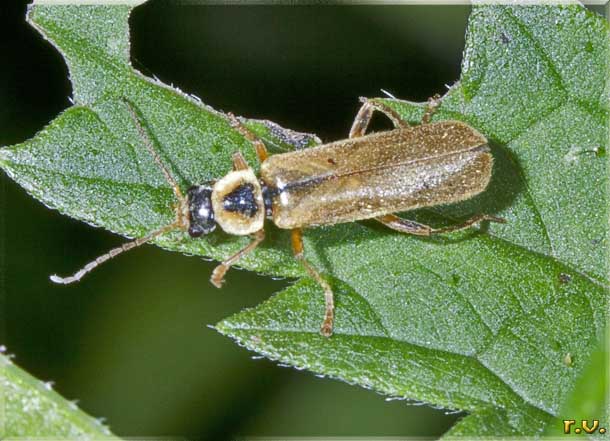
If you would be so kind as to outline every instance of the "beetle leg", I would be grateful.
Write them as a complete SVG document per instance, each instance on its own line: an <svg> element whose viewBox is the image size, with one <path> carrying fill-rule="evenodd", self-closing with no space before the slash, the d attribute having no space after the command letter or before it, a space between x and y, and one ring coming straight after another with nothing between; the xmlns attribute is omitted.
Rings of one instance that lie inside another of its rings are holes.
<svg viewBox="0 0 610 441"><path fill-rule="evenodd" d="M436 94L429 98L427 104L425 112L422 118L422 124L426 124L430 123L433 115L441 103L440 99L441 99L440 95Z"/></svg>
<svg viewBox="0 0 610 441"><path fill-rule="evenodd" d="M228 113L229 118L231 126L235 129L250 142L253 146L256 152L258 158L261 163L265 161L269 155L264 143L259 137L241 123L234 114Z"/></svg>
<svg viewBox="0 0 610 441"><path fill-rule="evenodd" d="M364 101L364 103L359 110L352 124L349 134L349 138L354 138L362 136L365 134L371 119L374 110L368 101Z"/></svg>
<svg viewBox="0 0 610 441"><path fill-rule="evenodd" d="M233 164L233 170L236 171L243 170L247 170L250 168L249 167L245 159L241 153L242 152L237 152L235 153L234 153L232 158Z"/></svg>
<svg viewBox="0 0 610 441"><path fill-rule="evenodd" d="M379 222L383 224L387 227L396 231L403 233L421 236L430 236L432 228L426 225L418 223L414 221L404 219L392 214L390 214L374 218Z"/></svg>
<svg viewBox="0 0 610 441"><path fill-rule="evenodd" d="M372 118L373 112L376 110L385 114L392 122L396 128L408 128L409 124L401 118L399 114L391 108L383 104L371 101L364 97L360 97L360 100L363 104L355 118L349 133L349 138L364 136Z"/></svg>
<svg viewBox="0 0 610 441"><path fill-rule="evenodd" d="M224 277L229 268L245 255L252 251L264 240L265 234L264 230L262 229L254 233L254 238L248 245L220 264L213 270L211 277L211 283L218 288L220 288L224 282Z"/></svg>
<svg viewBox="0 0 610 441"><path fill-rule="evenodd" d="M462 230L468 228L473 225L479 223L483 221L489 221L499 223L506 223L506 219L490 215L483 214L479 214L474 216L467 220L459 224L437 229L432 229L430 233L435 234L444 233Z"/></svg>
<svg viewBox="0 0 610 441"><path fill-rule="evenodd" d="M301 229L293 229L291 232L291 239L293 251L295 258L300 261L311 277L323 288L325 296L325 315L321 326L320 333L326 337L330 337L333 331L334 311L334 298L332 289L326 280L324 280L318 272L304 257L304 250L302 238L302 233Z"/></svg>
<svg viewBox="0 0 610 441"><path fill-rule="evenodd" d="M408 234L423 236L429 236L433 234L438 234L461 230L483 221L490 221L500 223L506 223L505 219L495 216L480 214L473 217L459 224L441 228L433 228L427 225L418 223L410 220L404 219L392 214L377 217L376 220L393 230Z"/></svg>

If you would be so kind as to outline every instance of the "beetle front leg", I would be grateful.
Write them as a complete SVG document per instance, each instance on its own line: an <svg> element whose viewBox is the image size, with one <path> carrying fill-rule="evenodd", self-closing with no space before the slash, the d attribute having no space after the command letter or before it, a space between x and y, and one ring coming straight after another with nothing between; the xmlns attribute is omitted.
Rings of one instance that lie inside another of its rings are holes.
<svg viewBox="0 0 610 441"><path fill-rule="evenodd" d="M263 229L262 229L254 233L254 239L248 245L220 264L214 269L210 280L212 284L218 288L221 288L224 281L225 274L231 266L237 262L240 258L254 250L264 239L265 233Z"/></svg>
<svg viewBox="0 0 610 441"><path fill-rule="evenodd" d="M304 250L302 238L302 233L301 229L293 229L291 232L291 239L293 251L295 258L300 261L311 277L323 288L325 296L325 315L321 326L320 333L326 337L330 337L333 331L334 313L334 297L332 289L326 280L324 280L318 272L304 257Z"/></svg>
<svg viewBox="0 0 610 441"><path fill-rule="evenodd" d="M423 236L430 236L434 234L439 234L462 230L468 228L477 223L484 221L490 221L500 223L506 223L505 219L498 217L484 214L476 215L465 221L459 224L441 228L433 228L427 225L404 219L392 214L391 214L374 218L379 222L389 228L402 233Z"/></svg>
<svg viewBox="0 0 610 441"><path fill-rule="evenodd" d="M410 127L408 123L401 119L400 115L390 107L380 103L370 101L366 98L360 96L360 100L363 104L355 118L349 133L349 138L354 138L364 136L369 125L375 110L382 112L390 119L396 128L406 128Z"/></svg>
<svg viewBox="0 0 610 441"><path fill-rule="evenodd" d="M233 170L236 171L243 170L247 170L250 168L247 163L241 152L237 152L235 153L234 153L232 158L233 166Z"/></svg>
<svg viewBox="0 0 610 441"><path fill-rule="evenodd" d="M256 152L258 159L260 163L264 162L268 157L268 152L265 145L261 139L254 133L240 122L234 114L228 113L229 118L231 126L235 129L250 142L253 146Z"/></svg>

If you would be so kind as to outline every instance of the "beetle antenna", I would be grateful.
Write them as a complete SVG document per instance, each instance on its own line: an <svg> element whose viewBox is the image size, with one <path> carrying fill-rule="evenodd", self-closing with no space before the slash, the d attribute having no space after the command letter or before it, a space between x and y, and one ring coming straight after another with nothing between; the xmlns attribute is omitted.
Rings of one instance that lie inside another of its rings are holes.
<svg viewBox="0 0 610 441"><path fill-rule="evenodd" d="M182 193L177 182L163 162L155 149L152 141L142 123L132 103L126 98L122 96L122 100L126 105L132 119L137 128L144 145L156 163L163 173L166 180L171 187L179 203L175 206L176 214L176 221L168 225L162 227L150 233L145 236L123 244L119 247L115 248L91 261L82 268L72 275L67 277L60 277L56 275L51 275L49 280L59 284L68 284L76 282L100 265L122 253L142 245L169 231L180 228L184 228L185 224L184 213L184 207L188 206L188 202Z"/></svg>
<svg viewBox="0 0 610 441"><path fill-rule="evenodd" d="M178 220L157 230L152 232L145 236L123 244L120 246L111 250L92 261L87 264L71 276L65 277L60 277L56 275L51 275L50 280L55 283L60 284L70 284L78 281L84 276L92 271L98 266L124 252L140 246L169 231L180 228L181 224Z"/></svg>
<svg viewBox="0 0 610 441"><path fill-rule="evenodd" d="M166 180L172 188L175 195L181 205L186 204L186 199L182 193L177 182L163 162L155 149L152 141L147 132L143 126L134 106L127 98L123 97L122 100L126 105L129 111L130 115L136 126L146 148L156 163L163 173Z"/></svg>

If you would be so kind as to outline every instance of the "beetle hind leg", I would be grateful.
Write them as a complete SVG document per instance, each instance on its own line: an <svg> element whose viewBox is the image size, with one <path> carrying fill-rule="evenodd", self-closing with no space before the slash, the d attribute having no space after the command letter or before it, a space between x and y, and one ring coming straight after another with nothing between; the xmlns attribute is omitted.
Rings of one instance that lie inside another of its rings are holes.
<svg viewBox="0 0 610 441"><path fill-rule="evenodd" d="M333 334L334 312L334 297L332 289L326 280L324 280L317 270L304 258L303 248L302 233L300 229L293 229L291 232L291 236L292 246L295 258L300 261L303 266L312 278L321 286L324 291L325 297L325 315L320 330L322 336L329 337Z"/></svg>
<svg viewBox="0 0 610 441"><path fill-rule="evenodd" d="M495 216L483 214L479 214L472 217L459 224L446 227L442 228L432 229L432 234L440 234L450 232L459 231L470 227L476 224L484 221L488 221L498 223L506 223L506 219Z"/></svg>
<svg viewBox="0 0 610 441"><path fill-rule="evenodd" d="M359 110L350 129L349 138L353 138L360 137L365 135L373 115L374 111L379 111L388 117L396 128L407 128L411 126L392 108L382 103L372 101L364 97L360 97L360 100L363 104ZM429 98L421 122L423 124L428 124L441 103L441 99L440 95L436 94Z"/></svg>
<svg viewBox="0 0 610 441"><path fill-rule="evenodd" d="M401 118L399 114L390 107L383 104L368 100L367 98L361 97L360 100L363 104L357 114L350 130L349 138L354 138L364 136L369 125L375 110L379 111L388 117L396 128L408 128L409 124Z"/></svg>
<svg viewBox="0 0 610 441"><path fill-rule="evenodd" d="M500 223L506 223L505 219L494 216L482 214L476 215L465 221L459 224L441 228L433 228L427 225L404 219L392 214L383 216L375 218L375 219L389 228L402 233L423 236L430 236L434 234L439 234L456 231L463 230L483 221L488 221Z"/></svg>

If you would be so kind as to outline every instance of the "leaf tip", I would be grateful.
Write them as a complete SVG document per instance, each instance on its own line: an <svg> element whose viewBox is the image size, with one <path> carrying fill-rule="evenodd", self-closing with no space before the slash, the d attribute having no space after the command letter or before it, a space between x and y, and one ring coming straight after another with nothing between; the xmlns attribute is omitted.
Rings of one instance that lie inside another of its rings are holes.
<svg viewBox="0 0 610 441"><path fill-rule="evenodd" d="M209 328L215 330L220 334L233 340L240 346L246 346L247 338L241 335L239 331L245 329L238 323L230 321L234 317L228 317L214 325L208 325Z"/></svg>
<svg viewBox="0 0 610 441"><path fill-rule="evenodd" d="M0 148L0 168L1 168L5 169L8 164L8 163L10 156L10 150L7 148Z"/></svg>
<svg viewBox="0 0 610 441"><path fill-rule="evenodd" d="M226 320L222 320L214 325L206 325L209 326L207 327L216 331L222 335L231 337L230 336L230 332L231 328L230 324L228 324Z"/></svg>

